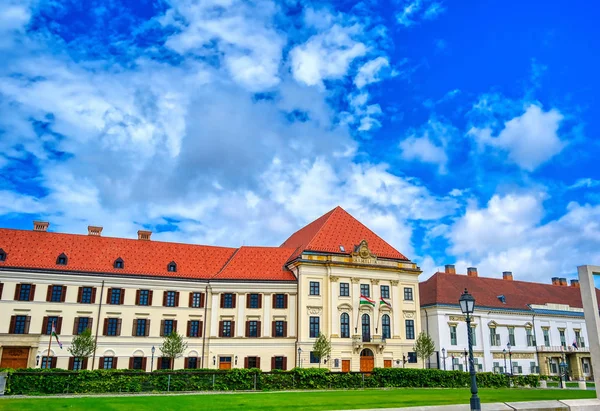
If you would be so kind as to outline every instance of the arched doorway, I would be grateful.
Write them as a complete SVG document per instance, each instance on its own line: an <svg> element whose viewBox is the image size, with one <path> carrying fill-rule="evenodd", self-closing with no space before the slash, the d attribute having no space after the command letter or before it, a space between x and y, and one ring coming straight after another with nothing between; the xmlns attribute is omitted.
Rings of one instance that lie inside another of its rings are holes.
<svg viewBox="0 0 600 411"><path fill-rule="evenodd" d="M360 371L363 372L370 372L373 370L374 366L374 355L373 353L370 349L366 348L361 351L360 356Z"/></svg>

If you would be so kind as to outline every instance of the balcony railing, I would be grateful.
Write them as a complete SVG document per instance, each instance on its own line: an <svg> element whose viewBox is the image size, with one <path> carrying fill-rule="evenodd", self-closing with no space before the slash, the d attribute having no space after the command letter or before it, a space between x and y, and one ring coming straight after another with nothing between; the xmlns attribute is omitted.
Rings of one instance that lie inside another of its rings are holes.
<svg viewBox="0 0 600 411"><path fill-rule="evenodd" d="M375 335L376 336L365 335L361 335L357 334L352 336L353 347L356 349L360 349L365 345L377 345L381 348L386 345L386 339L381 336Z"/></svg>
<svg viewBox="0 0 600 411"><path fill-rule="evenodd" d="M554 352L558 353L563 352L568 353L585 352L589 352L589 348L580 346L581 347L575 348L575 347L571 345L572 346L565 346L567 347L559 346L538 346L538 351L543 352Z"/></svg>

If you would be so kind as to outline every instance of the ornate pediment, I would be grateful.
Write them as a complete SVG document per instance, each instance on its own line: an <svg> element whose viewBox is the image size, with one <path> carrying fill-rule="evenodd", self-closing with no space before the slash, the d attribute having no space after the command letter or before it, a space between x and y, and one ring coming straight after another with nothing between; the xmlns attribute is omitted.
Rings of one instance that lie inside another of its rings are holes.
<svg viewBox="0 0 600 411"><path fill-rule="evenodd" d="M353 262L365 264L377 264L377 257L372 253L368 247L367 241L363 239L359 244L355 246L352 255Z"/></svg>

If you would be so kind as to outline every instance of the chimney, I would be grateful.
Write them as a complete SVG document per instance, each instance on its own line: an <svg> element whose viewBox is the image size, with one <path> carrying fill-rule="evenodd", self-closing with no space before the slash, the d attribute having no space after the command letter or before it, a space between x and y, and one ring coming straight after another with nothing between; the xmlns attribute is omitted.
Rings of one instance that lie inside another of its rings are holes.
<svg viewBox="0 0 600 411"><path fill-rule="evenodd" d="M560 278L559 281L559 285L562 286L568 286L567 279L565 278Z"/></svg>
<svg viewBox="0 0 600 411"><path fill-rule="evenodd" d="M506 271L502 273L503 275L503 279L509 281L513 281L513 276L512 272L508 271Z"/></svg>
<svg viewBox="0 0 600 411"><path fill-rule="evenodd" d="M49 222L38 221L34 221L33 223L34 227L33 229L34 231L47 232L48 226L49 226Z"/></svg>
<svg viewBox="0 0 600 411"><path fill-rule="evenodd" d="M579 288L580 286L579 280L574 279L572 280L571 281L571 287L574 287Z"/></svg>
<svg viewBox="0 0 600 411"><path fill-rule="evenodd" d="M103 227L97 226L88 226L88 235L91 236L101 236L101 233L103 229Z"/></svg>
<svg viewBox="0 0 600 411"><path fill-rule="evenodd" d="M477 267L468 267L467 270L467 275L470 277L478 277Z"/></svg>
<svg viewBox="0 0 600 411"><path fill-rule="evenodd" d="M560 284L560 279L557 277L552 277L552 285L559 286Z"/></svg>
<svg viewBox="0 0 600 411"><path fill-rule="evenodd" d="M456 274L455 265L451 264L447 264L446 266L445 264L445 273L448 274Z"/></svg>
<svg viewBox="0 0 600 411"><path fill-rule="evenodd" d="M138 231L138 240L142 240L149 241L152 233L151 231L139 230Z"/></svg>

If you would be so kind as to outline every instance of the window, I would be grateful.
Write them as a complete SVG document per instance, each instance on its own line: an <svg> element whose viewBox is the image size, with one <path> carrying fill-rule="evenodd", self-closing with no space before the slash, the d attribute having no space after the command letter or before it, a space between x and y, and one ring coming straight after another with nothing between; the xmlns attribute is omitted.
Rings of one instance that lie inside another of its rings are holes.
<svg viewBox="0 0 600 411"><path fill-rule="evenodd" d="M79 335L86 330L86 329L91 328L91 318L87 317L77 317L75 320L74 335Z"/></svg>
<svg viewBox="0 0 600 411"><path fill-rule="evenodd" d="M559 329L559 331L561 346L564 348L566 348L566 343L565 330L563 329Z"/></svg>
<svg viewBox="0 0 600 411"><path fill-rule="evenodd" d="M82 368L83 362L81 358L72 358L72 364L73 362L72 370L76 370L75 371L83 369Z"/></svg>
<svg viewBox="0 0 600 411"><path fill-rule="evenodd" d="M258 321L253 320L247 322L248 331L247 334L248 337L258 337Z"/></svg>
<svg viewBox="0 0 600 411"><path fill-rule="evenodd" d="M309 338L316 338L319 336L320 332L320 318L315 316L311 316L309 320L310 322Z"/></svg>
<svg viewBox="0 0 600 411"><path fill-rule="evenodd" d="M579 348L585 348L585 342L583 338L581 336L580 330L574 330L575 336L575 343L578 349Z"/></svg>
<svg viewBox="0 0 600 411"><path fill-rule="evenodd" d="M35 288L30 284L19 284L17 287L17 291L18 291L16 299L20 301L29 301L33 300L33 291L31 291Z"/></svg>
<svg viewBox="0 0 600 411"><path fill-rule="evenodd" d="M583 371L585 374L589 374L590 372L590 368L588 363L587 362L583 362Z"/></svg>
<svg viewBox="0 0 600 411"><path fill-rule="evenodd" d="M360 287L361 296L370 297L370 285L368 284L361 284Z"/></svg>
<svg viewBox="0 0 600 411"><path fill-rule="evenodd" d="M450 335L451 345L457 345L457 329L456 325L450 325Z"/></svg>
<svg viewBox="0 0 600 411"><path fill-rule="evenodd" d="M275 321L275 333L274 337L285 337L284 332L284 321Z"/></svg>
<svg viewBox="0 0 600 411"><path fill-rule="evenodd" d="M370 342L370 316L367 314L363 314L361 319L362 329L362 341L365 342Z"/></svg>
<svg viewBox="0 0 600 411"><path fill-rule="evenodd" d="M149 296L150 294L150 290L139 290L138 293L138 305L142 306L146 306L150 305L150 300Z"/></svg>
<svg viewBox="0 0 600 411"><path fill-rule="evenodd" d="M415 320L405 320L406 334L406 339L413 339L415 338L414 321Z"/></svg>
<svg viewBox="0 0 600 411"><path fill-rule="evenodd" d="M146 358L142 357L132 357L131 366L132 369L140 370L145 369L144 359Z"/></svg>
<svg viewBox="0 0 600 411"><path fill-rule="evenodd" d="M188 324L188 337L200 337L201 335L201 331L200 323L202 323L198 320L190 320Z"/></svg>
<svg viewBox="0 0 600 411"><path fill-rule="evenodd" d="M157 367L160 369L171 369L171 358L167 357L160 357L158 362Z"/></svg>
<svg viewBox="0 0 600 411"><path fill-rule="evenodd" d="M417 357L416 352L408 352L408 363L417 363ZM411 319L410 321L412 321Z"/></svg>
<svg viewBox="0 0 600 411"><path fill-rule="evenodd" d="M389 286L387 285L381 285L380 288L381 297L387 299L391 298L390 297Z"/></svg>
<svg viewBox="0 0 600 411"><path fill-rule="evenodd" d="M163 320L163 336L167 336L171 334L174 330L174 320Z"/></svg>
<svg viewBox="0 0 600 411"><path fill-rule="evenodd" d="M272 308L281 309L287 308L286 299L286 295L284 294L276 294L275 297L274 303L274 307Z"/></svg>
<svg viewBox="0 0 600 411"><path fill-rule="evenodd" d="M258 357L254 356L252 357L247 357L246 359L247 365L246 363L246 368L259 368L259 364Z"/></svg>
<svg viewBox="0 0 600 411"><path fill-rule="evenodd" d="M176 307L178 302L177 294L179 294L175 291L165 291L164 298L164 306L169 307Z"/></svg>
<svg viewBox="0 0 600 411"><path fill-rule="evenodd" d="M4 250L0 249L0 262L4 262L6 259L6 252L5 254Z"/></svg>
<svg viewBox="0 0 600 411"><path fill-rule="evenodd" d="M186 368L191 369L197 369L198 367L198 357L188 357L187 360L187 364Z"/></svg>
<svg viewBox="0 0 600 411"><path fill-rule="evenodd" d="M226 320L227 321L222 321L221 330L221 337L232 337L232 321Z"/></svg>
<svg viewBox="0 0 600 411"><path fill-rule="evenodd" d="M112 288L108 291L110 295L109 304L116 305L120 305L122 300L122 298L123 290L119 288Z"/></svg>
<svg viewBox="0 0 600 411"><path fill-rule="evenodd" d="M273 358L273 369L284 370L286 369L286 364L285 357L279 356Z"/></svg>
<svg viewBox="0 0 600 411"><path fill-rule="evenodd" d="M191 302L190 303L190 307L195 308L199 308L203 307L203 302L202 293L198 292L192 292L190 298Z"/></svg>
<svg viewBox="0 0 600 411"><path fill-rule="evenodd" d="M349 283L340 283L340 296L349 296Z"/></svg>
<svg viewBox="0 0 600 411"><path fill-rule="evenodd" d="M320 286L319 282L315 281L311 281L310 284L310 289L309 291L310 295L320 295L319 284Z"/></svg>
<svg viewBox="0 0 600 411"><path fill-rule="evenodd" d="M82 287L80 288L81 296L79 302L85 304L89 304L93 303L93 287Z"/></svg>
<svg viewBox="0 0 600 411"><path fill-rule="evenodd" d="M489 328L490 332L490 342L491 346L500 346L500 337L498 333L497 335L496 329L495 327L491 327Z"/></svg>
<svg viewBox="0 0 600 411"><path fill-rule="evenodd" d="M63 253L64 254L59 255L56 261L56 264L59 265L67 265L68 260L67 256Z"/></svg>
<svg viewBox="0 0 600 411"><path fill-rule="evenodd" d="M248 308L259 308L259 294L249 294Z"/></svg>
<svg viewBox="0 0 600 411"><path fill-rule="evenodd" d="M51 285L49 290L50 298L49 302L59 302L63 301L63 286L59 285Z"/></svg>
<svg viewBox="0 0 600 411"><path fill-rule="evenodd" d="M124 262L119 256L114 262L114 268L117 269L123 269L124 267Z"/></svg>
<svg viewBox="0 0 600 411"><path fill-rule="evenodd" d="M14 322L14 327L13 325L11 334L28 334L29 322L29 317L24 315L16 315L18 316L13 316L12 318Z"/></svg>
<svg viewBox="0 0 600 411"><path fill-rule="evenodd" d="M108 336L116 336L120 335L120 328L121 320L117 318L110 318L106 319L106 330L105 335Z"/></svg>
<svg viewBox="0 0 600 411"><path fill-rule="evenodd" d="M316 356L314 351L310 351L310 363L312 364L316 364L320 363L320 358L317 356Z"/></svg>
<svg viewBox="0 0 600 411"><path fill-rule="evenodd" d="M391 324L389 315L385 314L382 317L382 338L387 339L391 338Z"/></svg>
<svg viewBox="0 0 600 411"><path fill-rule="evenodd" d="M527 346L533 346L535 345L534 340L532 333L532 329L530 328L526 328L526 332Z"/></svg>
<svg viewBox="0 0 600 411"><path fill-rule="evenodd" d="M168 270L168 272L176 272L177 270L177 264L173 261L169 263L167 268Z"/></svg>
<svg viewBox="0 0 600 411"><path fill-rule="evenodd" d="M234 299L234 295L231 293L224 293L226 294L222 294L223 298L223 307L221 308L234 308L234 302L233 304Z"/></svg>
<svg viewBox="0 0 600 411"><path fill-rule="evenodd" d="M41 360L41 364L40 368L44 369L51 368L56 368L56 357L51 357L44 356Z"/></svg>
<svg viewBox="0 0 600 411"><path fill-rule="evenodd" d="M470 327L471 338L472 340L472 345L475 346L477 345L476 334L476 328L474 327Z"/></svg>
<svg viewBox="0 0 600 411"><path fill-rule="evenodd" d="M515 346L515 340L514 331L514 327L508 327L508 331L509 343L512 345L510 346Z"/></svg>
<svg viewBox="0 0 600 411"><path fill-rule="evenodd" d="M544 344L546 347L550 347L550 343L549 330L548 328L543 328L542 330L543 332Z"/></svg>
<svg viewBox="0 0 600 411"><path fill-rule="evenodd" d="M43 334L47 335L51 335L52 331L52 326L58 327L59 317L57 316L48 316L50 317L46 317L45 326L46 324L44 331L43 329Z"/></svg>
<svg viewBox="0 0 600 411"><path fill-rule="evenodd" d="M114 357L103 357L102 366L99 368L104 369L113 369L115 368L115 364Z"/></svg>
<svg viewBox="0 0 600 411"><path fill-rule="evenodd" d="M135 332L134 336L146 336L149 334L147 333L148 323L147 325L148 320L146 319L138 319L134 321L136 321Z"/></svg>
<svg viewBox="0 0 600 411"><path fill-rule="evenodd" d="M349 314L345 313L342 313L340 319L340 329L341 333L340 334L341 338L350 338L350 326L349 322L350 322Z"/></svg>
<svg viewBox="0 0 600 411"><path fill-rule="evenodd" d="M404 290L404 300L409 301L413 301L413 289L410 287L405 287Z"/></svg>

